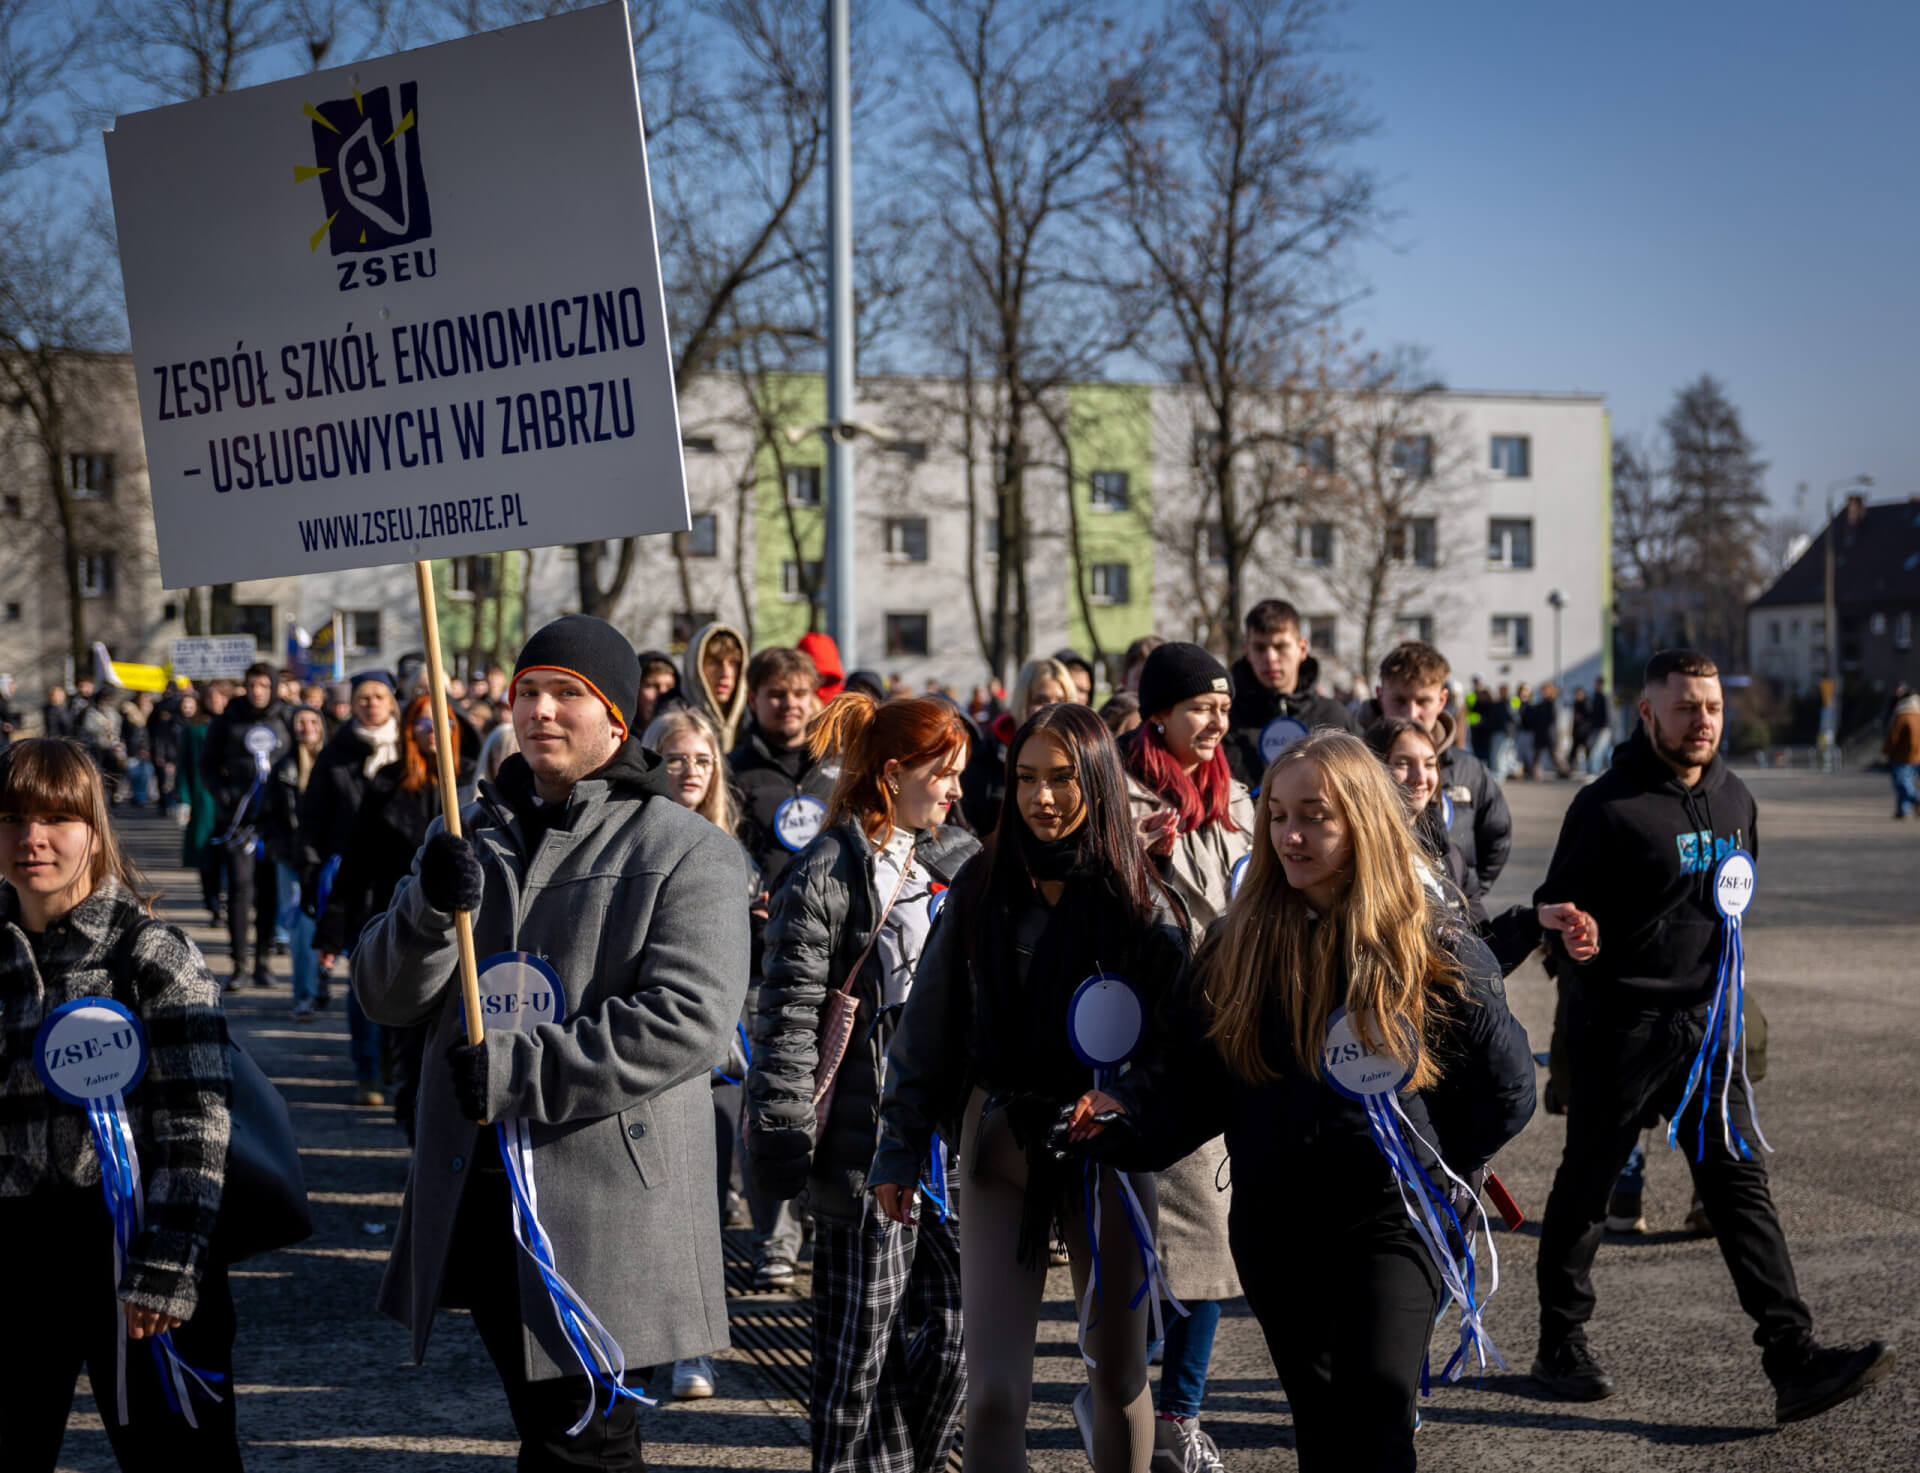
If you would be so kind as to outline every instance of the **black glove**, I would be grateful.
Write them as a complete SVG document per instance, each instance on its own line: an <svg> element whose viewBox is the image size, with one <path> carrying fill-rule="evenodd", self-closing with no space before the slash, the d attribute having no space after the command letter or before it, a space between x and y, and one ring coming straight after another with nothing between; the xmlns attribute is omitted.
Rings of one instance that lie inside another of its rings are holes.
<svg viewBox="0 0 1920 1473"><path fill-rule="evenodd" d="M419 881L422 894L429 904L442 912L471 911L477 908L483 894L483 873L479 859L471 842L442 831L428 841L420 858Z"/></svg>
<svg viewBox="0 0 1920 1473"><path fill-rule="evenodd" d="M459 1044L449 1048L447 1056L451 1069L455 1100L463 1116L477 1123L485 1123L487 1118L487 1050L484 1044Z"/></svg>
<svg viewBox="0 0 1920 1473"><path fill-rule="evenodd" d="M1095 1136L1075 1142L1069 1138L1072 1115L1078 1103L1077 1099L1061 1106L1047 1136L1047 1149L1057 1162L1086 1157L1094 1148ZM1110 1130L1117 1125L1125 1129L1130 1123L1127 1114L1119 1109L1095 1112L1091 1119Z"/></svg>

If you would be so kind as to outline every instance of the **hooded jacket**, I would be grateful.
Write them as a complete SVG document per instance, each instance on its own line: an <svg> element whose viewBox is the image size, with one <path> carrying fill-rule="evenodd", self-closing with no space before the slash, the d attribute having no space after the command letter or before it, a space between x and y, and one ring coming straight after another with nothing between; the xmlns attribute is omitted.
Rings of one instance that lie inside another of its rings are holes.
<svg viewBox="0 0 1920 1473"><path fill-rule="evenodd" d="M1511 847L1511 817L1500 786L1485 764L1468 749L1455 744L1456 718L1444 709L1436 718L1434 737L1439 749L1440 781L1452 816L1446 834L1476 878L1477 895L1489 893L1507 863ZM1358 729L1363 733L1383 717L1378 702L1370 699L1358 711Z"/></svg>
<svg viewBox="0 0 1920 1473"><path fill-rule="evenodd" d="M819 676L818 699L823 704L831 701L843 692L845 685L845 672L837 644L829 635L810 631L797 641L796 647L813 661Z"/></svg>
<svg viewBox="0 0 1920 1473"><path fill-rule="evenodd" d="M267 776L256 764L256 756L246 743L255 728L266 734L258 739L265 750L267 771L293 746L289 708L276 699L263 708L254 706L243 694L231 700L223 712L211 721L201 759L201 772L214 799L218 823L223 829L239 818L242 823L257 823Z"/></svg>
<svg viewBox="0 0 1920 1473"><path fill-rule="evenodd" d="M701 627L688 642L684 657L680 693L687 705L712 717L721 734L723 749L731 749L735 744L748 704L746 684L746 642L738 630L727 624L717 621ZM703 659L707 645L720 634L731 635L741 646L741 661L732 695L723 707L716 696L704 672Z"/></svg>
<svg viewBox="0 0 1920 1473"><path fill-rule="evenodd" d="M739 740L728 759L732 780L741 800L740 840L761 872L765 890L772 895L797 851L789 851L779 838L775 819L785 802L803 793L827 804L839 772L838 764L817 762L801 747L775 750L750 715L742 725Z"/></svg>
<svg viewBox="0 0 1920 1473"><path fill-rule="evenodd" d="M479 957L520 950L542 956L561 979L563 1016L529 1031L490 1030L485 1038L488 1119L519 1118L529 1126L542 1222L566 1277L625 1351L630 1368L701 1355L727 1344L727 1309L714 1192L715 1154L710 1069L726 1060L747 984L747 932L741 850L732 838L670 798L663 760L629 737L607 765L574 785L564 805L537 803L530 768L516 753L462 814L483 871L483 898L470 916ZM465 1038L454 918L426 901L415 864L354 950L352 984L369 1017L385 1026L428 1026L417 1105L416 1147L379 1306L411 1327L414 1356L424 1356L471 1173L497 1146L494 1131L470 1121L458 1110L447 1051ZM515 1251L525 1375L535 1381L580 1374L531 1259Z"/></svg>
<svg viewBox="0 0 1920 1473"><path fill-rule="evenodd" d="M1308 655L1299 666L1295 691L1286 693L1270 690L1261 683L1243 655L1230 669L1233 691L1229 730L1224 743L1233 775L1251 789L1259 786L1267 765L1260 752L1260 734L1278 716L1290 716L1314 730L1328 727L1349 732L1356 730L1352 716L1341 702L1318 694L1314 688L1319 676L1318 660Z"/></svg>
<svg viewBox="0 0 1920 1473"><path fill-rule="evenodd" d="M1572 963L1560 947L1559 958L1586 989L1638 1006L1691 1008L1708 1002L1716 981L1722 943L1722 922L1713 899L1713 874L1720 860L1733 849L1744 849L1758 860L1757 810L1751 793L1717 753L1694 786L1688 789L1654 751L1643 726L1622 746L1608 771L1578 792L1567 812L1553 859L1534 899L1538 904L1571 901L1596 918L1602 939L1601 953L1586 964Z"/></svg>

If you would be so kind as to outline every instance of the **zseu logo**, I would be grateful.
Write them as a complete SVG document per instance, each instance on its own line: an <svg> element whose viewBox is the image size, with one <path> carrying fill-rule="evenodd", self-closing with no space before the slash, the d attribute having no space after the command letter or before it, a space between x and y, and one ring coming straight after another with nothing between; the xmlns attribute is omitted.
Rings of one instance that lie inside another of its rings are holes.
<svg viewBox="0 0 1920 1473"><path fill-rule="evenodd" d="M416 84L409 82L363 94L356 89L349 98L305 105L304 114L311 121L314 165L294 167L296 183L318 178L328 218L310 237L310 248L316 252L324 236L333 255L379 252L427 238L432 229L422 164Z"/></svg>

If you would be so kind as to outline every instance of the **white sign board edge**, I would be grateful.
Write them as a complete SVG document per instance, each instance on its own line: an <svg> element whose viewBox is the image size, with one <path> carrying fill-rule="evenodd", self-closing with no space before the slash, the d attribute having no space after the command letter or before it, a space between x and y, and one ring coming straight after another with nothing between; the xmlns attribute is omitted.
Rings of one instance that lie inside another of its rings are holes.
<svg viewBox="0 0 1920 1473"><path fill-rule="evenodd" d="M106 139L162 574L167 587L354 568L686 529L690 525L661 279L626 8L617 3L119 119ZM360 222L377 251L323 223Z"/></svg>

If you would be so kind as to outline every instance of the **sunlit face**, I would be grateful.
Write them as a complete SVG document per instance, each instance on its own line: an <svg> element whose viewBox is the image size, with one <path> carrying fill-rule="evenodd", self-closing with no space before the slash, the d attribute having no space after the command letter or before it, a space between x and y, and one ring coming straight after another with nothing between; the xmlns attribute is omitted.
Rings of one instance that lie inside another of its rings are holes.
<svg viewBox="0 0 1920 1473"><path fill-rule="evenodd" d="M1270 841L1290 887L1303 892L1316 908L1324 912L1344 893L1351 879L1352 848L1349 828L1333 797L1331 787L1322 768L1310 759L1285 763L1272 778L1264 795L1268 810Z"/></svg>
<svg viewBox="0 0 1920 1473"><path fill-rule="evenodd" d="M1057 679L1047 676L1042 676L1034 681L1029 693L1027 708L1023 715L1023 720L1048 705L1071 703L1075 698L1074 692L1061 684Z"/></svg>
<svg viewBox="0 0 1920 1473"><path fill-rule="evenodd" d="M1077 665L1068 665L1068 671L1074 686L1073 700L1082 705L1090 705L1092 701L1093 687L1094 682L1091 672Z"/></svg>
<svg viewBox="0 0 1920 1473"><path fill-rule="evenodd" d="M1403 732L1396 740L1387 758L1388 771L1405 798L1410 813L1417 814L1424 810L1439 788L1438 757L1430 740L1409 732Z"/></svg>
<svg viewBox="0 0 1920 1473"><path fill-rule="evenodd" d="M247 697L250 704L259 709L264 709L272 703L274 696L274 683L271 677L264 675L257 675L246 680L245 685Z"/></svg>
<svg viewBox="0 0 1920 1473"><path fill-rule="evenodd" d="M1657 753L1677 768L1698 768L1708 763L1718 749L1724 722L1724 709L1721 685L1717 676L1689 676L1670 674L1662 685L1650 686L1640 702L1640 712Z"/></svg>
<svg viewBox="0 0 1920 1473"><path fill-rule="evenodd" d="M95 844L92 826L84 817L74 813L25 814L0 812L0 873L26 900L27 896L62 913L91 892L90 866Z"/></svg>
<svg viewBox="0 0 1920 1473"><path fill-rule="evenodd" d="M1307 654L1307 640L1298 628L1289 626L1272 635L1249 630L1245 638L1244 655L1257 680L1267 689L1282 693L1292 693L1296 687L1301 666Z"/></svg>
<svg viewBox="0 0 1920 1473"><path fill-rule="evenodd" d="M1211 762L1229 727L1231 699L1226 693L1206 693L1181 702L1156 718L1164 728L1164 740L1173 757L1183 768L1191 769Z"/></svg>
<svg viewBox="0 0 1920 1473"><path fill-rule="evenodd" d="M716 779L719 764L717 756L703 736L696 730L683 728L675 731L660 743L658 749L665 762L673 800L686 808L697 809L706 797Z"/></svg>
<svg viewBox="0 0 1920 1473"><path fill-rule="evenodd" d="M969 748L963 744L947 753L911 767L889 761L886 772L899 789L893 798L895 823L900 827L915 832L932 828L944 823L953 805L961 796L961 774L966 764Z"/></svg>
<svg viewBox="0 0 1920 1473"><path fill-rule="evenodd" d="M790 680L785 682L770 681L751 694L750 701L755 721L762 733L784 746L796 745L817 708L815 690L806 681Z"/></svg>
<svg viewBox="0 0 1920 1473"><path fill-rule="evenodd" d="M716 702L724 708L729 702L738 684L741 663L738 655L730 651L715 650L710 645L702 660L702 670Z"/></svg>
<svg viewBox="0 0 1920 1473"><path fill-rule="evenodd" d="M1377 696L1383 716L1392 719L1410 719L1431 733L1447 701L1447 689L1441 682L1423 686L1413 686L1401 681L1386 681L1377 688Z"/></svg>
<svg viewBox="0 0 1920 1473"><path fill-rule="evenodd" d="M303 708L296 713L293 723L293 734L297 745L316 751L324 742L325 738L324 723L319 713L311 709Z"/></svg>
<svg viewBox="0 0 1920 1473"><path fill-rule="evenodd" d="M1085 822L1086 812L1077 771L1067 748L1048 731L1031 735L1021 748L1015 768L1016 805L1024 821L1038 840L1053 841L1075 831Z"/></svg>
<svg viewBox="0 0 1920 1473"><path fill-rule="evenodd" d="M354 719L359 725L369 730L380 727L393 717L395 709L395 694L383 681L367 680L360 683L352 690L351 703Z"/></svg>
<svg viewBox="0 0 1920 1473"><path fill-rule="evenodd" d="M424 710L414 721L411 731L414 746L425 755L432 756L437 752L434 724L430 712Z"/></svg>
<svg viewBox="0 0 1920 1473"><path fill-rule="evenodd" d="M532 770L540 797L551 799L561 797L578 781L610 760L619 742L607 705L576 675L559 670L528 670L515 680L512 718L519 749Z"/></svg>

